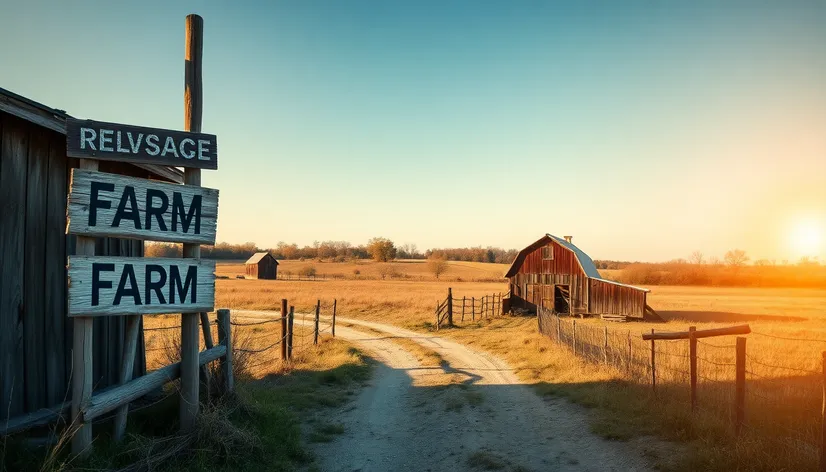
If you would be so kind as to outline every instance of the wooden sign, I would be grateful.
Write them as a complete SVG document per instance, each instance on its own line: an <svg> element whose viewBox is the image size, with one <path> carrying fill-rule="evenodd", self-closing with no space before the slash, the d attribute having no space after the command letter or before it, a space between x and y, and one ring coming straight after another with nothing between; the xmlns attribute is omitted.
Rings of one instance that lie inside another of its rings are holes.
<svg viewBox="0 0 826 472"><path fill-rule="evenodd" d="M213 135L134 126L128 125L67 118L66 122L67 146L67 156L71 157L133 162L206 169L217 169L217 137Z"/></svg>
<svg viewBox="0 0 826 472"><path fill-rule="evenodd" d="M90 236L113 237L214 245L216 236L218 197L218 190L201 187L171 184L79 169L72 169L72 179L68 205L68 233Z"/></svg>
<svg viewBox="0 0 826 472"><path fill-rule="evenodd" d="M112 315L206 312L214 310L214 279L215 261L194 259L146 258L79 256L70 256L68 272L69 278L69 316L107 316Z"/></svg>

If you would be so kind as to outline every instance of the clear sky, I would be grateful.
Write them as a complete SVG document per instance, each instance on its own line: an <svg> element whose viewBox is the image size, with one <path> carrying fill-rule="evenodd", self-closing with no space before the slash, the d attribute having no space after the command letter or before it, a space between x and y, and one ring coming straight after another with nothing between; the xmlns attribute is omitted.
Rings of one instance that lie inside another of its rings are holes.
<svg viewBox="0 0 826 472"><path fill-rule="evenodd" d="M629 2L444 1L136 2L53 2L0 0L0 86L82 118L179 129L182 125L184 16L196 12L205 19L204 84L204 131L219 135L219 171L204 171L203 185L221 189L218 239L233 242L253 241L264 247L283 241L305 244L330 239L362 243L374 235L430 247L481 245L523 247L547 232L574 235L574 242L595 258L657 261L687 256L696 249L716 257L733 248L743 248L754 258L795 259L807 253L826 259L826 19L825 1L651 1Z"/></svg>

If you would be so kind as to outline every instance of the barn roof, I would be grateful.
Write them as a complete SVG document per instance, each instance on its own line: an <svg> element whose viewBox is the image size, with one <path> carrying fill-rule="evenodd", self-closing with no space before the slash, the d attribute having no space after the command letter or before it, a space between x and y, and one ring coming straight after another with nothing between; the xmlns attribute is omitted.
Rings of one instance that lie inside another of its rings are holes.
<svg viewBox="0 0 826 472"><path fill-rule="evenodd" d="M27 121L65 135L66 131L66 119L72 117L64 111L52 108L2 88L0 88L0 111L7 113ZM148 171L161 178L176 183L183 183L183 173L179 168L150 164L128 162L132 165Z"/></svg>
<svg viewBox="0 0 826 472"><path fill-rule="evenodd" d="M256 253L247 260L245 264L257 264L263 259L268 256L272 258L276 262L274 263L278 264L278 262L272 255L267 252L260 252Z"/></svg>
<svg viewBox="0 0 826 472"><path fill-rule="evenodd" d="M545 245L552 240L556 242L566 249L572 252L583 271L588 277L612 284L630 288L650 293L649 289L633 286L605 279L601 277L592 259L583 251L563 238L560 238L550 234L547 234L537 241L520 251L509 269L505 275L506 278L511 277L517 273L525 258L528 254L540 247Z"/></svg>

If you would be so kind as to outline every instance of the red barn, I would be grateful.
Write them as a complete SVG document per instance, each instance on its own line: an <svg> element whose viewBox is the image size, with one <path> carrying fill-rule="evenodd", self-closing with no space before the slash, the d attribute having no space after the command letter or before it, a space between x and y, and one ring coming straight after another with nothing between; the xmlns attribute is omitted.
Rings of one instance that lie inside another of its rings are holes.
<svg viewBox="0 0 826 472"><path fill-rule="evenodd" d="M589 256L572 244L570 235L562 238L547 234L542 238L520 251L505 277L509 279L512 306L533 309L541 308L571 315L607 315L631 317L640 319L658 317L647 305L647 294L650 290L603 279Z"/></svg>

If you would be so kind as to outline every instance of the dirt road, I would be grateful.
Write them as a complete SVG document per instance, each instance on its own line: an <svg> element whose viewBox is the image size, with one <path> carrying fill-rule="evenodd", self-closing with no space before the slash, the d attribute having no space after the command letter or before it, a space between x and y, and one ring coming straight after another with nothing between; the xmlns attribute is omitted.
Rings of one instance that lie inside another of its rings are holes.
<svg viewBox="0 0 826 472"><path fill-rule="evenodd" d="M490 355L438 336L419 333L388 325L351 319L338 318L337 335L359 345L379 361L371 385L364 390L350 407L329 420L345 425L345 433L334 441L317 447L316 452L319 468L324 471L531 470L621 471L649 470L646 461L624 443L605 440L591 433L584 410L563 400L552 398L542 399L520 381L506 363ZM397 338L405 338L439 354L443 360L439 366L422 366L414 353L398 342ZM274 316L265 312L235 312L243 316Z"/></svg>

